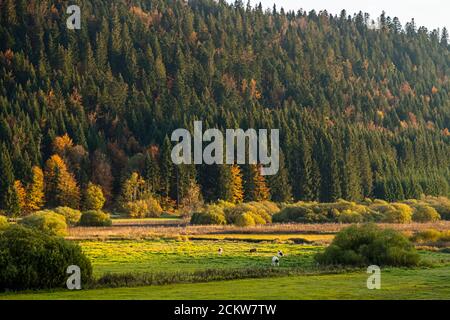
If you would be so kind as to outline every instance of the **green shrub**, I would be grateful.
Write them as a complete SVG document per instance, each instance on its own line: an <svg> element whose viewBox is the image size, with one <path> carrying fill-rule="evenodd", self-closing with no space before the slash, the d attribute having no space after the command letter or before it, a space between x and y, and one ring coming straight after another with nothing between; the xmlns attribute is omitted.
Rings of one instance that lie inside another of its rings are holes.
<svg viewBox="0 0 450 320"><path fill-rule="evenodd" d="M103 207L106 200L103 194L103 192L101 186L93 184L94 183L89 182L88 186L85 193L84 206L85 210L101 210Z"/></svg>
<svg viewBox="0 0 450 320"><path fill-rule="evenodd" d="M81 276L82 286L90 282L92 275L92 268L90 262L82 252L79 245L65 240L61 238L52 236L34 229L24 227L17 225L12 225L0 234L0 291L5 290L14 290L37 289L60 288L65 287L68 276L66 272L68 266L73 265L79 266L81 270Z"/></svg>
<svg viewBox="0 0 450 320"><path fill-rule="evenodd" d="M416 266L419 262L419 256L411 242L405 236L398 232L393 230L383 230L372 224L359 226L355 225L344 229L338 233L329 247L322 253L315 256L316 261L320 264L325 265L340 265L363 266L368 266L373 264L381 266Z"/></svg>
<svg viewBox="0 0 450 320"><path fill-rule="evenodd" d="M5 216L1 216L0 214L0 231L6 229L9 225L8 220Z"/></svg>
<svg viewBox="0 0 450 320"><path fill-rule="evenodd" d="M49 235L62 236L67 235L67 225L65 217L52 211L48 210L44 210L42 211L38 211L24 218L19 223L27 227L34 228L49 234Z"/></svg>
<svg viewBox="0 0 450 320"><path fill-rule="evenodd" d="M328 217L323 213L318 213L314 212L311 208L303 205L295 204L296 205L289 206L283 209L278 213L274 214L272 217L273 222L288 222L309 223L321 223L329 221Z"/></svg>
<svg viewBox="0 0 450 320"><path fill-rule="evenodd" d="M363 222L363 217L359 213L349 210L344 210L343 212L338 215L338 222L343 223L358 223Z"/></svg>
<svg viewBox="0 0 450 320"><path fill-rule="evenodd" d="M67 207L58 207L54 209L54 212L61 215L65 217L67 224L72 225L72 226L78 224L79 221L81 217L81 211Z"/></svg>
<svg viewBox="0 0 450 320"><path fill-rule="evenodd" d="M416 208L412 217L413 221L420 222L434 222L440 220L440 216L438 212L433 208L429 206L421 205L417 207Z"/></svg>
<svg viewBox="0 0 450 320"><path fill-rule="evenodd" d="M383 213L383 222L392 223L411 223L412 221L412 213L413 211L411 207L406 204L398 203L393 203L393 204L385 206L385 208L380 208L382 213Z"/></svg>
<svg viewBox="0 0 450 320"><path fill-rule="evenodd" d="M435 242L439 240L441 236L441 234L439 231L432 229L429 230L421 231L415 234L411 239L412 241L420 243L421 242Z"/></svg>
<svg viewBox="0 0 450 320"><path fill-rule="evenodd" d="M255 202L241 203L234 206L229 206L223 209L225 216L226 220L228 224L233 224L242 226L245 225L264 224L272 222L272 215L274 212L278 212L279 208L275 204L268 201L261 202ZM246 214L250 217L241 217Z"/></svg>
<svg viewBox="0 0 450 320"><path fill-rule="evenodd" d="M153 198L151 198L144 200L139 200L125 203L123 206L123 209L128 216L132 218L158 217L162 214L163 210L157 200Z"/></svg>
<svg viewBox="0 0 450 320"><path fill-rule="evenodd" d="M445 197L437 197L427 196L426 198L422 199L420 203L423 204L433 207L440 215L443 220L450 220L450 199L449 199Z"/></svg>
<svg viewBox="0 0 450 320"><path fill-rule="evenodd" d="M84 212L83 212L80 220L79 225L84 226L91 227L102 227L111 226L112 222L108 214L105 213L99 210L92 210Z"/></svg>
<svg viewBox="0 0 450 320"><path fill-rule="evenodd" d="M237 217L235 221L235 225L242 227L250 226L254 226L256 223L254 218L252 214L252 212L248 211L250 212L245 212Z"/></svg>
<svg viewBox="0 0 450 320"><path fill-rule="evenodd" d="M191 218L190 223L194 225L222 225L226 224L226 221L224 215L216 214L218 213L208 212L197 212L193 214Z"/></svg>
<svg viewBox="0 0 450 320"><path fill-rule="evenodd" d="M412 235L411 240L418 243L429 242L446 242L450 241L450 230L444 231L440 231L432 229L427 230L418 232L413 236Z"/></svg>

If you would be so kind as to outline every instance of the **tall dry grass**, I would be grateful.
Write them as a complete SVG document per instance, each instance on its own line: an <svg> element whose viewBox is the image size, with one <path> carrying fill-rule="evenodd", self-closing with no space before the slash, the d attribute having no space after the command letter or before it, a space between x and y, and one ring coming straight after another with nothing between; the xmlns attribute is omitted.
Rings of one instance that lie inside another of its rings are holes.
<svg viewBox="0 0 450 320"><path fill-rule="evenodd" d="M228 225L222 226L216 226L212 225L204 226L193 226L185 224L158 224L150 223L146 224L142 222L138 224L124 225L114 225L110 227L74 227L69 229L68 239L79 240L87 240L94 239L98 240L131 239L175 238L194 235L221 234L319 234L336 233L350 224L339 224L335 223L319 224L272 224L248 227L240 227ZM407 233L422 231L430 229L440 230L438 231L450 230L450 221L438 221L440 222L426 223L394 224L387 224L383 223L377 224L383 228L388 228Z"/></svg>

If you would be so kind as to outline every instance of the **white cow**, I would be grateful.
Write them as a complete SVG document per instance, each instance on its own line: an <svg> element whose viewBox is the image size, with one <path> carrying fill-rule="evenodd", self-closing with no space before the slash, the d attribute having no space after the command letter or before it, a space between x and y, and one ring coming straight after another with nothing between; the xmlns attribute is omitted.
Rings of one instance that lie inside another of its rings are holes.
<svg viewBox="0 0 450 320"><path fill-rule="evenodd" d="M279 263L280 259L283 255L282 251L280 250L279 250L276 257L275 255L272 259L272 266L279 266Z"/></svg>

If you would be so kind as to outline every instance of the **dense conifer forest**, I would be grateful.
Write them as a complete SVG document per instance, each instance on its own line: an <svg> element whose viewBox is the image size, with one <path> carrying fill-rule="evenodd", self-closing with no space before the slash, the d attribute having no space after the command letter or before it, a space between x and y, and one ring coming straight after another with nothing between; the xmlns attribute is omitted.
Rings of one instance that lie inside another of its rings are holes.
<svg viewBox="0 0 450 320"><path fill-rule="evenodd" d="M337 16L322 12L286 12L279 7L264 11L260 5L253 8L237 0L233 5L224 1L200 0L183 1L167 0L97 0L69 1L81 5L82 30L69 30L66 26L68 0L0 0L0 209L12 217L45 207L63 206L94 209L93 200L104 197L109 208L153 197L163 209L194 206L201 199L209 203L220 199L232 202L271 200L278 202L305 200L331 202L341 198L356 201L373 198L395 201L430 195L450 195L450 49L447 30L428 30L411 22L404 24L387 13L375 18L362 13L351 16L344 11ZM178 128L192 128L194 120L202 120L205 128L272 128L280 129L281 167L276 176L261 176L257 167L248 165L174 165L170 159L172 131Z"/></svg>

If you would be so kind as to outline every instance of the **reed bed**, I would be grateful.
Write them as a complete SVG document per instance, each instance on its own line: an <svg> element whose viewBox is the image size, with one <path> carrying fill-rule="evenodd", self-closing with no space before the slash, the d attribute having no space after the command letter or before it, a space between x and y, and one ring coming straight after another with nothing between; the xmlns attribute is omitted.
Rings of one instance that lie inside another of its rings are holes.
<svg viewBox="0 0 450 320"><path fill-rule="evenodd" d="M172 238L180 238L197 235L220 234L333 234L350 225L348 224L329 223L323 224L271 224L248 227L239 227L227 225L223 226L193 226L185 224L159 224L142 222L138 224L122 225L114 225L110 227L74 227L69 229L68 239L77 240L90 240L139 239ZM431 229L440 230L438 231L450 230L450 221L438 221L440 222L426 223L394 224L388 224L382 223L377 225L383 228L388 228L407 233L411 233Z"/></svg>

